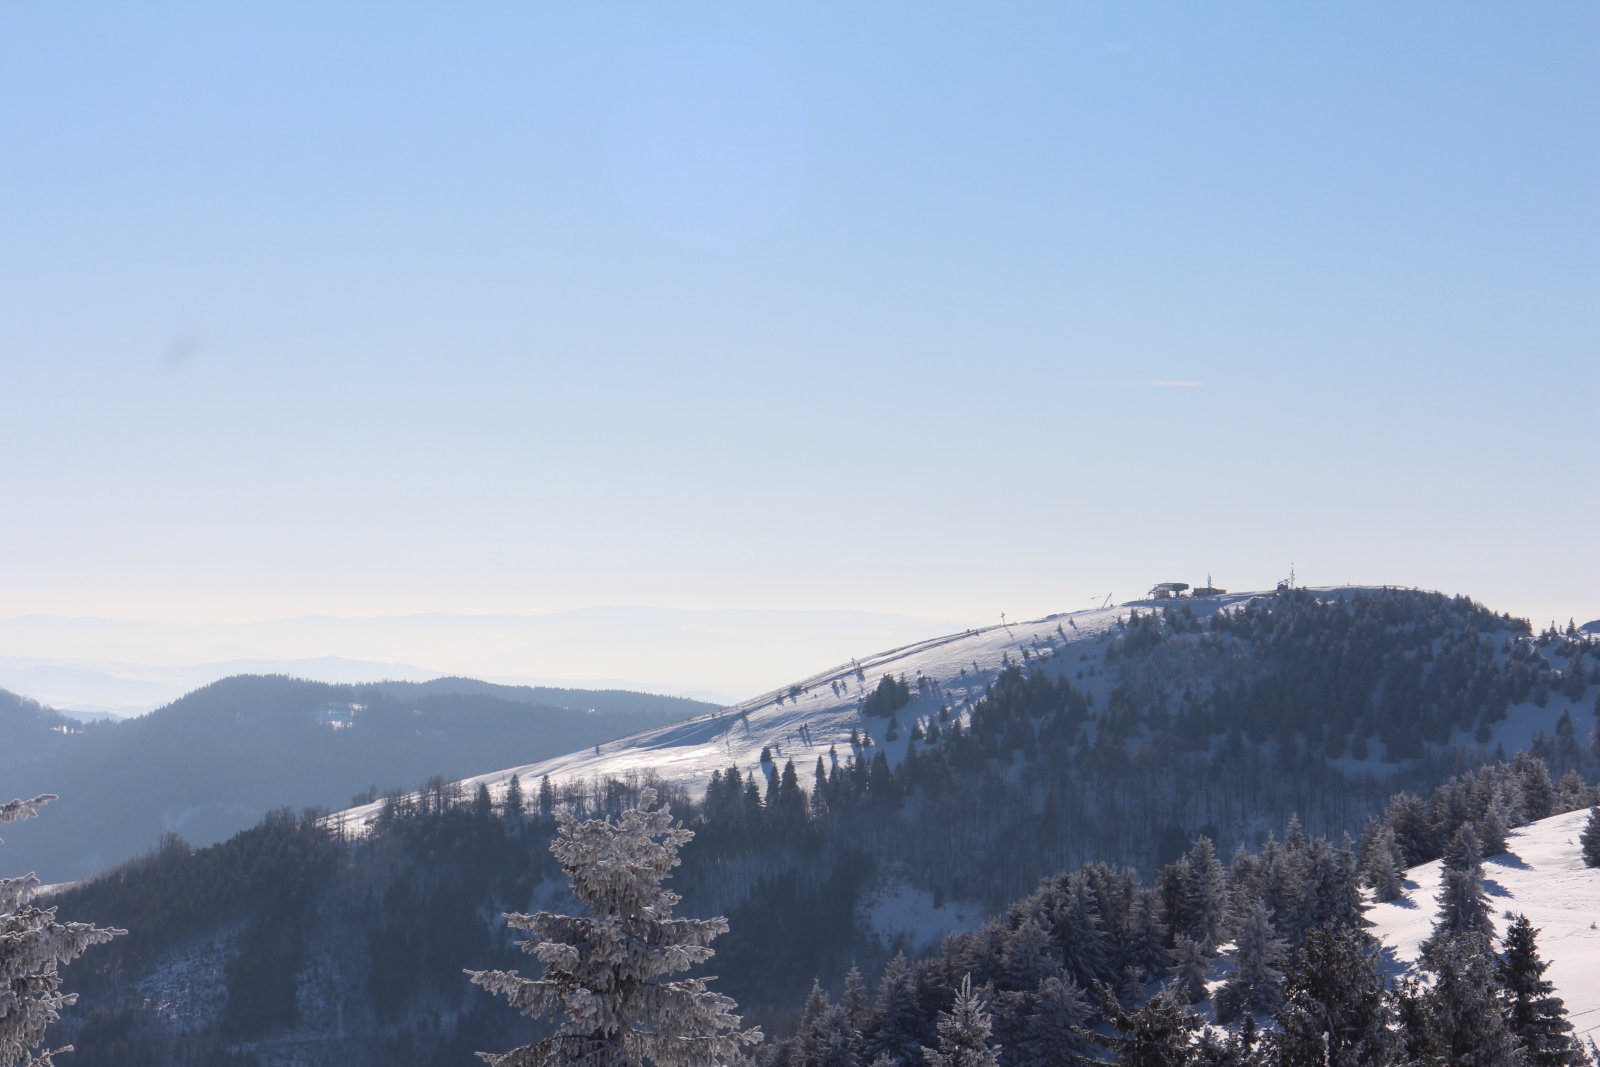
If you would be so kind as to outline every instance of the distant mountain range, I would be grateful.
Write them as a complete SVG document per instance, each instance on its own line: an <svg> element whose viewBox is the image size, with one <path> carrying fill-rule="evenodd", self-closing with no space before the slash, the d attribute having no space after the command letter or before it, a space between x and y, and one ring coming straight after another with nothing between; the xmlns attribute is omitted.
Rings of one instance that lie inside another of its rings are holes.
<svg viewBox="0 0 1600 1067"><path fill-rule="evenodd" d="M454 673L510 684L672 693L723 704L809 669L813 664L865 653L967 625L952 621L868 612L824 611L700 611L631 607L602 607L533 615L420 614L388 617L308 617L244 623L145 621L36 615L0 620L0 686L64 711L99 711L134 716L219 679L241 673L277 673L337 684L386 679L421 681Z"/></svg>

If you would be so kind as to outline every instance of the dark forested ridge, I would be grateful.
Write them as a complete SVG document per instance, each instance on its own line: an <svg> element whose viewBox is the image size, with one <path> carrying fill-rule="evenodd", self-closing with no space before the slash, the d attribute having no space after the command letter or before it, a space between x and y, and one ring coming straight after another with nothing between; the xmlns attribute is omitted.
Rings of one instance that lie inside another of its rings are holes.
<svg viewBox="0 0 1600 1067"><path fill-rule="evenodd" d="M1255 967L1261 981L1238 984L1215 1005L1228 1017L1269 1021L1297 980L1287 962L1309 950L1344 958L1367 950L1312 940L1330 916L1347 916L1358 884L1383 894L1397 868L1444 853L1465 826L1484 839L1556 810L1594 803L1596 645L1579 632L1538 632L1460 599L1393 590L1327 599L1291 589L1212 620L1173 610L1135 614L1094 659L1068 645L1028 654L1002 671L970 711L953 712L930 685L922 699L883 698L887 717L864 717L857 743L805 765L778 759L713 775L702 800L668 784L660 791L697 834L674 881L686 914L728 914L731 926L709 968L751 1018L779 1037L839 1014L805 995L816 976L865 1044L859 1061L938 1040L934 1025L964 973L989 989L996 1027L1016 1049L1077 1046L1078 1035L1045 1026L1063 1018L1182 1028L1186 1004L1146 1001L1164 981L1195 991L1203 975ZM494 916L564 903L546 851L555 807L613 813L634 802L648 778L559 784L529 780L502 798L437 781L417 794L390 798L369 833L345 841L338 826L283 812L227 843L198 851L173 838L150 856L57 898L64 915L132 931L68 972L85 997L74 1014L79 1063L291 1063L421 1063L464 1062L470 1050L523 1043L527 1025L466 984L458 968L523 965ZM1553 730L1531 733L1529 753L1511 755L1479 742L1535 711ZM1003 917L937 947L937 925L954 902ZM924 929L873 903L898 896L925 904ZM873 739L899 729L911 742L893 765ZM1254 954L1219 962L1218 948L1228 936ZM877 980L870 1005L850 963ZM1078 686L1110 676L1100 701ZM1414 999L1384 1010L1445 1010Z"/></svg>
<svg viewBox="0 0 1600 1067"><path fill-rule="evenodd" d="M221 840L279 807L343 807L356 794L412 785L431 774L460 777L513 758L537 759L705 711L711 706L679 698L610 691L539 690L446 678L436 682L335 685L280 676L242 675L215 682L145 716L114 723L85 725L36 706L15 713L0 702L0 716L28 715L30 755L0 764L0 787L9 795L60 794L47 823L19 823L7 834L6 861L52 882L82 877L153 847L164 832L176 832L201 845Z"/></svg>

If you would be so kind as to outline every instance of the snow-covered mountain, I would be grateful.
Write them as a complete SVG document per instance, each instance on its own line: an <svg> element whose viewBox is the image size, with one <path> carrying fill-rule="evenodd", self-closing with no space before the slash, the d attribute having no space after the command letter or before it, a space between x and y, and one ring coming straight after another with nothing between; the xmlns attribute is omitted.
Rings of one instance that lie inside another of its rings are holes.
<svg viewBox="0 0 1600 1067"><path fill-rule="evenodd" d="M714 772L736 765L744 774L761 770L761 754L768 751L778 767L791 758L802 768L834 749L841 759L850 754L853 734L897 765L910 743L913 722L935 720L943 709L962 721L1007 664L1048 665L1051 673L1067 677L1097 707L1106 707L1119 676L1106 666L1106 651L1132 613L1150 614L1166 607L1178 607L1198 617L1237 610L1274 594L1267 592L1239 592L1213 596L1134 602L1019 621L933 637L841 663L712 714L623 737L557 758L503 768L463 781L469 794L482 784L499 800L512 774L524 779L524 789L548 774L554 785L650 774L701 795ZM1531 701L1520 704L1483 739L1458 732L1456 742L1503 746L1508 753L1526 747L1535 733L1553 734L1566 704L1556 700L1541 706ZM911 688L911 701L892 720L863 715L863 704L885 674L904 679ZM381 803L346 810L333 817L355 831L378 814ZM1375 751L1368 760L1339 760L1344 770L1384 775L1391 769ZM1344 586L1311 589L1320 600L1332 600L1379 591L1376 587Z"/></svg>
<svg viewBox="0 0 1600 1067"><path fill-rule="evenodd" d="M1579 1040L1600 1039L1600 869L1583 866L1578 837L1589 815L1586 809L1550 817L1510 833L1507 852L1484 860L1485 886L1490 896L1497 936L1503 935L1509 914L1524 913L1537 930L1539 953L1550 964L1545 976L1563 999ZM1408 870L1404 897L1391 903L1372 903L1365 916L1375 925L1371 932L1392 950L1403 970L1416 963L1421 942L1428 936L1436 916L1442 861L1434 861Z"/></svg>

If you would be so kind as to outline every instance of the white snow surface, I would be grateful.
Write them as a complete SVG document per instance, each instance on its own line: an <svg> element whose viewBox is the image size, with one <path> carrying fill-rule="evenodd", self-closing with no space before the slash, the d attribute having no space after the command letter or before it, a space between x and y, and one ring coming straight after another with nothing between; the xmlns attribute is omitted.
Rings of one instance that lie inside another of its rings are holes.
<svg viewBox="0 0 1600 1067"><path fill-rule="evenodd" d="M1509 834L1509 852L1484 860L1485 884L1494 914L1497 936L1503 936L1509 913L1524 913L1536 929L1539 955L1550 963L1545 975L1562 997L1579 1040L1600 1039L1600 869L1583 866L1578 837L1588 817L1588 808L1548 818ZM1420 944L1429 934L1436 915L1441 862L1436 861L1408 870L1404 899L1390 903L1373 903L1365 914L1375 925L1372 934L1392 949L1396 959L1406 970L1416 963Z"/></svg>
<svg viewBox="0 0 1600 1067"><path fill-rule="evenodd" d="M896 948L904 947L916 955L934 947L946 936L955 932L976 929L989 917L977 904L959 901L937 902L932 893L898 880L893 880L869 893L859 905L860 913L869 928L886 944Z"/></svg>

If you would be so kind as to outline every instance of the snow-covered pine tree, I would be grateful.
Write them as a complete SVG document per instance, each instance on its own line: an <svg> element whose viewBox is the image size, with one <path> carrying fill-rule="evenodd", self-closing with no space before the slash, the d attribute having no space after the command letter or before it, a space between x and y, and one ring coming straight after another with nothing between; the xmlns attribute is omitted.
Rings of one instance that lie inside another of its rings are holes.
<svg viewBox="0 0 1600 1067"><path fill-rule="evenodd" d="M867 1051L874 1061L886 1053L894 1062L913 1063L921 1046L920 1035L926 1032L926 1020L920 1009L913 970L902 951L889 961L879 980L876 999L876 1030L867 1041Z"/></svg>
<svg viewBox="0 0 1600 1067"><path fill-rule="evenodd" d="M1470 934L1440 941L1426 962L1434 981L1419 995L1402 996L1400 1020L1411 1061L1421 1064L1470 1064L1474 1067L1519 1067L1523 1063L1521 1045L1502 1014L1491 946L1486 938Z"/></svg>
<svg viewBox="0 0 1600 1067"><path fill-rule="evenodd" d="M1060 970L1059 960L1052 951L1049 930L1037 914L1030 914L1023 917L1015 928L1003 932L1000 937L1000 954L997 980L1001 988L1013 990L1032 990L1047 977Z"/></svg>
<svg viewBox="0 0 1600 1067"><path fill-rule="evenodd" d="M1172 974L1177 988L1188 1004L1196 1004L1205 1000L1209 995L1206 984L1206 978L1210 968L1211 959L1204 944L1179 934L1172 952Z"/></svg>
<svg viewBox="0 0 1600 1067"><path fill-rule="evenodd" d="M1081 1034L1093 1014L1082 990L1070 977L1052 977L1046 979L1030 997L1031 1009L1024 1020L1016 1060L1031 1067L1074 1067L1088 1059L1093 1047Z"/></svg>
<svg viewBox="0 0 1600 1067"><path fill-rule="evenodd" d="M1483 854L1487 856L1495 856L1505 853L1508 849L1508 836L1514 817L1505 798L1498 795L1491 800L1477 826Z"/></svg>
<svg viewBox="0 0 1600 1067"><path fill-rule="evenodd" d="M1366 883L1372 888L1375 900L1382 902L1397 901L1404 893L1404 855L1397 841L1394 830L1384 823L1376 829L1370 850L1364 854L1364 875Z"/></svg>
<svg viewBox="0 0 1600 1067"><path fill-rule="evenodd" d="M845 977L843 990L840 1000L840 1006L844 1011L846 1024L858 1033L864 1031L871 1023L872 1009L864 978L858 966L854 962Z"/></svg>
<svg viewBox="0 0 1600 1067"><path fill-rule="evenodd" d="M1470 937L1488 941L1494 933L1483 881L1482 859L1477 836L1470 823L1458 831L1445 852L1441 872L1441 887L1438 897L1439 909L1432 932L1419 948L1423 959L1428 961L1444 942Z"/></svg>
<svg viewBox="0 0 1600 1067"><path fill-rule="evenodd" d="M1216 1014L1219 1021L1230 1022L1242 1013L1266 1014L1272 1011L1279 1005L1284 974L1281 968L1287 956L1286 944L1277 936L1269 910L1260 900L1253 900L1243 909L1235 927L1235 945L1232 955L1235 971L1225 982L1214 998Z"/></svg>
<svg viewBox="0 0 1600 1067"><path fill-rule="evenodd" d="M1192 1035L1202 1027L1202 1019L1184 1003L1184 996L1171 987L1165 987L1135 1012L1127 1012L1105 986L1098 986L1096 990L1106 1020L1117 1032L1112 1036L1105 1036L1086 1029L1082 1035L1104 1046L1115 1055L1110 1063L1122 1067L1187 1067L1191 1060Z"/></svg>
<svg viewBox="0 0 1600 1067"><path fill-rule="evenodd" d="M940 1037L938 1050L922 1046L922 1053L929 1067L999 1067L999 1047L990 1043L991 1020L978 993L971 988L971 977L968 973L963 979L950 1012L939 1012L937 1027Z"/></svg>
<svg viewBox="0 0 1600 1067"><path fill-rule="evenodd" d="M555 1036L502 1054L478 1053L494 1067L708 1067L744 1061L744 1048L762 1040L759 1029L740 1029L733 999L706 989L709 978L665 979L711 958L710 942L728 929L726 918L692 919L671 917L680 897L660 884L679 863L678 850L695 835L672 821L669 808L655 808L655 790L645 789L637 807L623 812L614 823L606 818L579 822L569 812L557 811L558 833L550 848L570 879L573 894L589 913L578 917L548 913L506 915L508 926L534 934L518 946L546 964L542 978L526 979L514 971L467 971L475 984L505 997L528 1016L561 1016Z"/></svg>
<svg viewBox="0 0 1600 1067"><path fill-rule="evenodd" d="M1196 839L1187 855L1189 876L1184 885L1181 928L1174 931L1200 942L1209 952L1223 939L1228 901L1226 882L1222 865L1215 855L1214 846L1210 838L1202 835Z"/></svg>
<svg viewBox="0 0 1600 1067"><path fill-rule="evenodd" d="M1536 944L1537 931L1524 915L1516 915L1511 920L1505 933L1503 954L1499 957L1496 970L1503 993L1509 1027L1522 1044L1525 1063L1530 1067L1570 1067L1586 1062L1572 1030L1562 998L1555 996L1553 984L1542 977L1549 964L1539 957Z"/></svg>
<svg viewBox="0 0 1600 1067"><path fill-rule="evenodd" d="M858 1053L859 1036L848 1024L843 1006L831 1004L819 983L814 981L795 1040L791 1062L798 1067L859 1067L860 1059Z"/></svg>
<svg viewBox="0 0 1600 1067"><path fill-rule="evenodd" d="M1585 865L1591 867L1600 867L1600 805L1590 808L1589 816L1584 828L1580 833L1581 854Z"/></svg>
<svg viewBox="0 0 1600 1067"><path fill-rule="evenodd" d="M1309 934L1287 979L1284 1002L1276 1014L1278 1028L1271 1036L1274 1067L1355 1067L1392 1062L1399 1050L1386 985L1378 969L1380 946L1372 937L1352 924L1319 928Z"/></svg>
<svg viewBox="0 0 1600 1067"><path fill-rule="evenodd" d="M127 931L95 927L89 924L57 922L55 908L39 909L29 903L40 883L32 873L19 878L0 878L0 1067L52 1067L54 1053L71 1051L71 1045L52 1050L42 1048L46 1028L59 1019L59 1010L76 1002L77 994L61 994L58 966L81 956L88 948ZM57 797L46 793L29 800L15 800L0 805L0 824L35 817L42 805Z"/></svg>

